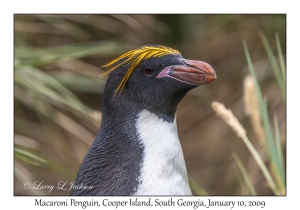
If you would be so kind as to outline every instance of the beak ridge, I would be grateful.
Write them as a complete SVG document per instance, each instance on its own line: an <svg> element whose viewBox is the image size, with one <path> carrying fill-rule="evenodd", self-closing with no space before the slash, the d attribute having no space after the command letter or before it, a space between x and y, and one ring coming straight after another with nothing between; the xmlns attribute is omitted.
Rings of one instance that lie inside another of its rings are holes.
<svg viewBox="0 0 300 210"><path fill-rule="evenodd" d="M204 85L209 83L217 79L217 77L216 73L210 64L207 63L202 61L192 60L188 60L184 59L182 60L185 65L182 65L174 66L169 73L169 75L185 82L190 83L196 85Z"/></svg>

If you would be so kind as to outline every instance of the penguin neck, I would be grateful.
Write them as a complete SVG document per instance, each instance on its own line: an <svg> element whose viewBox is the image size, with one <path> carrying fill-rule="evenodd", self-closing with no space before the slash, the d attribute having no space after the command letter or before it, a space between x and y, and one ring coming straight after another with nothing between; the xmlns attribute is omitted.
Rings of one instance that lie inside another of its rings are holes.
<svg viewBox="0 0 300 210"><path fill-rule="evenodd" d="M125 159L118 156L118 160L131 161L132 166L137 168L125 167L132 171L125 172L125 174L135 172L132 176L136 179L130 187L133 194L138 195L191 195L191 191L188 182L187 173L183 154L180 142L178 136L176 121L175 112L152 112L154 110L142 109L134 104L126 103L126 107L114 106L105 107L102 124L100 131L101 135L99 140L105 136L109 136L116 139L112 142L106 144L120 145L122 151L118 155L124 155L131 158ZM128 148L125 153L124 148ZM128 164L124 162L123 164Z"/></svg>

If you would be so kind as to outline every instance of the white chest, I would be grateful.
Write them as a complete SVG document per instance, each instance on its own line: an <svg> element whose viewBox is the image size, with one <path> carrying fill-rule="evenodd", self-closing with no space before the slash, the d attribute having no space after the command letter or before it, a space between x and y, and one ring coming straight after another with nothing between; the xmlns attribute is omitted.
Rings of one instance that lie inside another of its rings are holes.
<svg viewBox="0 0 300 210"><path fill-rule="evenodd" d="M144 157L142 165L141 174L139 179L140 183L137 190L136 195L191 195L191 191L188 182L186 168L181 146L179 140L177 130L176 120L171 123L165 121L159 118L154 114L144 109L139 115L136 122L136 126L141 143L144 147Z"/></svg>

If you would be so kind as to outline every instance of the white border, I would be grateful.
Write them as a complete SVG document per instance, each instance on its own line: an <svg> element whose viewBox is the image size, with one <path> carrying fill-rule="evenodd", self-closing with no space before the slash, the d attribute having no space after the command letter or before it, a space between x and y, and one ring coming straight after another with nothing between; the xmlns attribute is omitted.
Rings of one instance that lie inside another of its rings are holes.
<svg viewBox="0 0 300 210"><path fill-rule="evenodd" d="M2 133L0 138L2 142L1 155L1 180L0 184L1 206L6 207L33 207L35 197L14 197L13 194L13 96L13 14L16 13L181 13L194 13L198 14L205 13L228 13L261 13L265 14L278 13L287 13L287 114L287 197L245 197L241 196L235 197L200 197L200 199L229 200L263 200L267 202L267 206L263 209L272 209L277 208L287 209L298 206L299 182L300 173L299 166L299 144L300 140L298 131L299 129L299 109L300 105L299 100L299 88L300 71L298 62L299 52L299 22L298 4L285 1L267 1L255 0L242 2L236 0L228 2L229 1L160 1L156 0L148 1L82 1L61 1L56 0L50 1L6 1L1 3L1 31L0 35L1 57L1 68L0 73L1 81L0 85L1 95L1 107L0 111L1 121L1 129ZM59 200L70 199L70 197L60 197L40 197L46 200ZM103 199L89 197L81 198L77 197L78 200L97 199ZM128 200L128 197L117 197L118 200ZM188 196L186 199L197 199ZM193 209L190 206L185 209ZM110 199L116 199L115 196ZM125 209L133 209L128 207Z"/></svg>

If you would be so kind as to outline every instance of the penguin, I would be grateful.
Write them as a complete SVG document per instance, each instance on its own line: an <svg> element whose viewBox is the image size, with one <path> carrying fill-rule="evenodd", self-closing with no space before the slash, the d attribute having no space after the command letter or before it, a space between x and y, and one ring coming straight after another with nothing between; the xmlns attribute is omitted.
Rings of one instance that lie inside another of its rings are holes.
<svg viewBox="0 0 300 210"><path fill-rule="evenodd" d="M185 59L178 50L160 45L145 45L130 51L120 56L103 66L108 69L102 76L109 75L105 85L103 97L102 121L97 137L83 160L76 178L75 185L84 187L73 188L71 194L76 196L83 195L89 196L96 195L100 196L157 195L192 195L188 180L187 172L183 153L177 132L176 117L177 106L183 98L190 90L199 86L208 84L217 78L214 69L207 63L202 61Z"/></svg>

